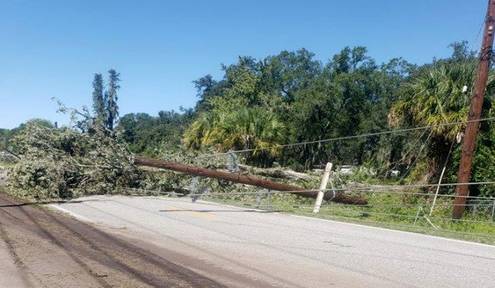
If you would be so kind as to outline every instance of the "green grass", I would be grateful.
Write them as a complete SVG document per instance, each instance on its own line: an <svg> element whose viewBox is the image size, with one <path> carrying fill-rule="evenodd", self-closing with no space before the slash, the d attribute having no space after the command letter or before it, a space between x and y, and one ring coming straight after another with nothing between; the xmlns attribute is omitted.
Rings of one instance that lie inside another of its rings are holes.
<svg viewBox="0 0 495 288"><path fill-rule="evenodd" d="M468 209L461 220L455 221L450 218L452 206L451 199L439 198L433 214L429 217L430 207L430 202L427 198L408 195L397 195L381 193L368 195L368 206L357 206L347 205L330 202L324 204L317 215L312 213L314 200L310 199L305 199L289 194L272 194L271 199L264 197L260 203L260 209L319 218L341 221L411 232L484 243L495 245L495 223L491 216L491 205L475 211ZM255 195L223 196L215 195L201 198L204 200L217 202L249 208L258 208Z"/></svg>

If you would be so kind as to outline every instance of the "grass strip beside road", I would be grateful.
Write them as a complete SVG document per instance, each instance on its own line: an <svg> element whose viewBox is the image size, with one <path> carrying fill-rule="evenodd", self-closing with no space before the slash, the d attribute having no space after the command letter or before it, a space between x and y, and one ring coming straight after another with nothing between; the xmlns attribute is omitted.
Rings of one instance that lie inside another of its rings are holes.
<svg viewBox="0 0 495 288"><path fill-rule="evenodd" d="M404 203L403 196L395 195L373 195L369 200L369 206L356 206L339 204L328 202L323 205L317 215L312 212L314 203L307 199L300 199L296 196L284 194L273 194L271 198L265 197L261 201L252 195L245 195L240 197L228 196L207 196L200 199L247 208L257 208L263 210L269 210L277 212L365 225L442 237L495 245L495 222L491 217L491 209L486 209L485 213L474 213L467 211L461 222L450 219L451 207L445 200L441 200L431 216L428 216L429 208L423 198L415 199L408 199L408 204Z"/></svg>

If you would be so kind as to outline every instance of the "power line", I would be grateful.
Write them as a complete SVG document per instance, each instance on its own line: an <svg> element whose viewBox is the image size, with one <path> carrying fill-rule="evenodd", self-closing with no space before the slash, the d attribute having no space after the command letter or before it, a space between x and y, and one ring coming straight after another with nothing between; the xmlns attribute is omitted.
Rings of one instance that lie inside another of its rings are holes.
<svg viewBox="0 0 495 288"><path fill-rule="evenodd" d="M367 208L374 208L361 205L354 205L351 207L347 206L335 205L331 205L327 204L322 206L322 210L327 210L347 212L354 212L360 214L364 213L371 215L379 215L399 217L405 218L412 219L418 218L418 216L414 216L406 214L390 213L374 211L367 211L363 209ZM236 202L236 206L237 205L252 207L263 210L263 207L272 208L276 208L275 211L283 212L288 207L281 207L275 203L266 204L258 204L246 202ZM495 225L494 221L486 220L488 221L474 220L464 219L460 219L455 221L470 223L480 223L492 225ZM428 219L435 220L452 221L452 218L448 218L436 216L428 217ZM289 208L306 209L311 210L314 206L293 206ZM389 207L395 207L399 208L404 206L386 206ZM417 206L410 206L410 208L417 208ZM362 209L357 210L355 207ZM469 204L465 204L466 206L470 206Z"/></svg>
<svg viewBox="0 0 495 288"><path fill-rule="evenodd" d="M390 165L394 165L391 170L395 170L399 164L406 160L407 156L411 153L417 148L420 141L421 141L428 130L424 130L411 146L411 148L406 151L402 157L398 160L391 163ZM422 147L427 143L433 131L428 135L428 137L423 141L423 145L420 146L420 149L417 155L420 155L422 151ZM407 172L403 174L406 176ZM415 161L417 158L416 156ZM412 165L407 165L410 166Z"/></svg>
<svg viewBox="0 0 495 288"><path fill-rule="evenodd" d="M429 184L417 184L395 185L378 185L357 187L335 188L324 189L323 191L328 192L333 191L346 193L359 192L363 193L367 192L369 193L402 194L420 196L434 196L430 193L425 193L401 191L395 191L393 190L408 188L418 188L435 187L439 186L444 187L453 187L463 185L467 186L484 185L495 185L495 181L487 181L483 182L453 183ZM238 195L253 195L293 193L308 193L318 191L320 189L304 189L302 190L278 191L271 190L262 192L258 191L235 192L219 193L196 193L186 194L189 196L196 196L217 195L221 196ZM484 199L492 201L495 201L495 197L469 196L463 196L472 199ZM455 197L455 195L441 194L437 197ZM379 189L381 190L374 190Z"/></svg>
<svg viewBox="0 0 495 288"><path fill-rule="evenodd" d="M431 130L427 138L420 147L419 151L417 155L419 157L415 157L412 163L409 163L407 167L405 172L403 174L400 179L402 182L409 173L414 166L414 165L418 160L424 149L427 145L433 134L433 130ZM425 132L427 131L426 129Z"/></svg>
<svg viewBox="0 0 495 288"><path fill-rule="evenodd" d="M351 207L374 208L417 208L419 204L401 204L399 205L395 203L385 203L381 202L378 204L358 204L350 206L348 205L343 205L335 203L328 203L324 206L340 207L344 208L345 207ZM490 200L490 202L487 201L483 203L479 203L451 204L443 203L439 205L450 207L460 205L468 207L489 208L493 206L493 200ZM293 205L293 208L301 208L305 207L310 208L315 206ZM426 206L429 204L428 202L419 203Z"/></svg>
<svg viewBox="0 0 495 288"><path fill-rule="evenodd" d="M474 122L481 122L494 121L495 117L488 117L486 118L477 119L466 121L450 122L432 125L416 127L399 129L392 129L375 132L346 136L337 137L324 139L292 143L278 145L274 145L270 147L260 148L253 148L247 149L233 150L226 152L200 155L196 158L218 157L219 156L228 155L234 153L243 153L257 151L265 151L271 149L276 149L299 146L332 142L346 140L362 138L385 135L408 132L429 129L441 127L445 127L466 124Z"/></svg>

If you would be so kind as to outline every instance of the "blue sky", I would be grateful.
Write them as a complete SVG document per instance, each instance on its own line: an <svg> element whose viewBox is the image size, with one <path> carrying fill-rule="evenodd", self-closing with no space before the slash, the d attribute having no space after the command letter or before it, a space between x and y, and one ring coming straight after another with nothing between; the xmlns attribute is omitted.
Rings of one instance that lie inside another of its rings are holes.
<svg viewBox="0 0 495 288"><path fill-rule="evenodd" d="M197 99L192 81L206 74L211 74L218 79L221 75L221 63L228 64L235 62L237 56L247 55L259 58L278 53L282 50L295 50L303 47L315 53L318 59L325 61L345 46L362 45L368 47L370 55L381 62L400 55L413 63L425 63L436 57L449 55L448 43L459 40L469 40L474 50L479 47L481 26L486 7L486 0L329 0L323 1L310 0L298 1L289 0L241 1L229 0L187 1L136 1L82 0L76 1L0 0L0 128L12 128L30 118L43 118L67 124L67 116L56 114L57 106L50 98L56 97L69 106L78 107L91 104L91 82L94 73L114 68L121 73L122 85L120 100L121 114L132 112L144 112L155 114L160 110L178 109L179 106L192 107Z"/></svg>

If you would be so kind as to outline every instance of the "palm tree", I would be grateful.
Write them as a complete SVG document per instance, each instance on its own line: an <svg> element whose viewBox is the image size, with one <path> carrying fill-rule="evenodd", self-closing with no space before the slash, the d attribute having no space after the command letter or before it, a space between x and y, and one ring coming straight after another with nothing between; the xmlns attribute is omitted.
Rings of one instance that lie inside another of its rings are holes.
<svg viewBox="0 0 495 288"><path fill-rule="evenodd" d="M213 128L213 116L209 113L204 113L197 118L188 128L184 133L182 141L185 146L190 149L198 150L204 147L208 141L210 133Z"/></svg>
<svg viewBox="0 0 495 288"><path fill-rule="evenodd" d="M417 74L412 76L410 81L402 87L400 98L392 107L389 114L389 124L393 127L409 127L432 126L430 142L426 150L430 160L428 174L432 175L439 171L439 165L444 162L449 151L459 132L464 130L466 124L452 125L441 125L447 123L466 122L468 117L470 97L472 93L476 63L475 58L466 58L459 60L442 60L420 70ZM486 100L488 104L492 101L493 89L495 82L492 73L489 78Z"/></svg>
<svg viewBox="0 0 495 288"><path fill-rule="evenodd" d="M286 126L278 119L274 113L258 107L253 108L241 107L239 110L227 112L225 111L203 115L193 123L189 129L185 133L183 141L187 148L198 149L210 146L214 146L221 151L252 149L254 150L246 154L246 158L251 161L264 165L269 165L280 152L280 148L279 144L285 139Z"/></svg>
<svg viewBox="0 0 495 288"><path fill-rule="evenodd" d="M393 105L389 117L389 121L392 126L398 126L402 124L408 124L412 126L436 126L432 128L434 136L450 141L454 140L458 132L463 131L464 125L446 126L437 126L445 123L460 122L466 121L474 76L475 65L475 61L464 61L460 62L445 62L429 67L422 71L408 83L404 85L402 92L402 98ZM493 83L493 76L490 81Z"/></svg>

